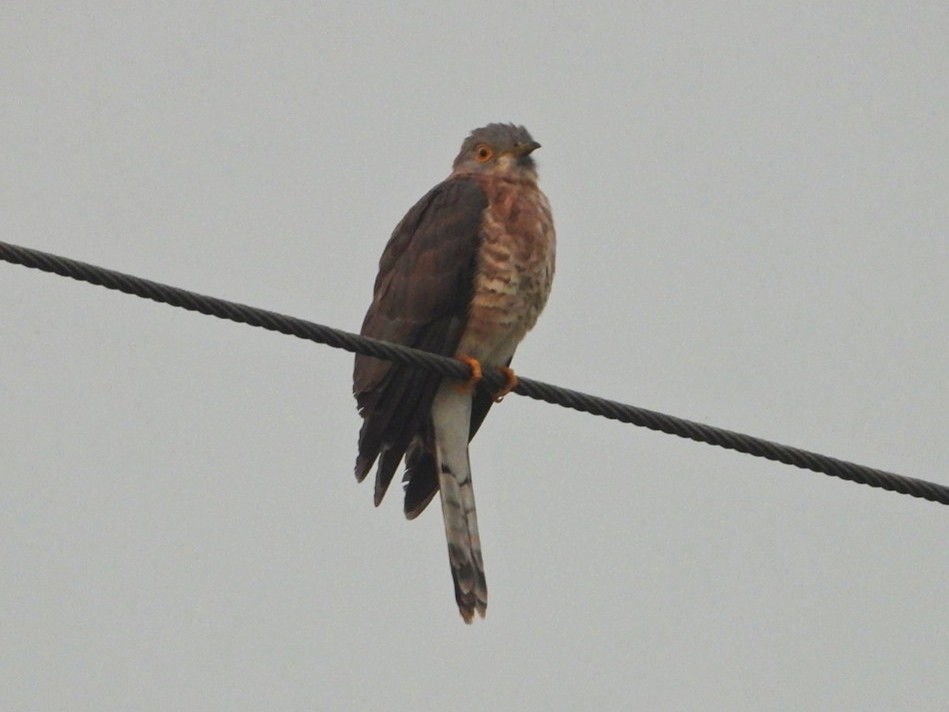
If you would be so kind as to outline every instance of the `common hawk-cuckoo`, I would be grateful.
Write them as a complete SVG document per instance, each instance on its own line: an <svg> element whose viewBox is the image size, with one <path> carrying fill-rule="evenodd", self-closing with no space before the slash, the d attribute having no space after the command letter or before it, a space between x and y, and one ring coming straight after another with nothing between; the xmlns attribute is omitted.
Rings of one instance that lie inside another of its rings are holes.
<svg viewBox="0 0 949 712"><path fill-rule="evenodd" d="M466 385L425 371L362 355L355 358L354 393L362 419L355 472L361 482L377 460L374 502L378 506L404 456L404 512L410 520L422 512L438 490L440 494L457 605L464 620L470 624L476 611L484 617L487 594L467 448L497 395L473 386L481 368L505 368L511 388L516 381L508 366L518 344L535 323L548 298L554 273L555 233L548 200L538 187L533 151L540 146L521 125L491 124L473 131L464 141L448 178L423 196L397 225L381 257L374 295L360 331L364 335L462 359L471 366L472 380Z"/></svg>

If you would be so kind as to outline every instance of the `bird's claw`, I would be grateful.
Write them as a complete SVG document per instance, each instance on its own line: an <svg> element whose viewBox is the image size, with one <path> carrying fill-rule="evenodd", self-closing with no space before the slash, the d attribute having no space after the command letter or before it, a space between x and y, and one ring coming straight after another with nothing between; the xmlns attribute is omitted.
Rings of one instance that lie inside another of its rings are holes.
<svg viewBox="0 0 949 712"><path fill-rule="evenodd" d="M515 373L510 367L502 366L497 369L504 375L506 380L505 383L500 390L493 395L493 399L495 403L500 403L506 395L512 391L518 385L518 378Z"/></svg>
<svg viewBox="0 0 949 712"><path fill-rule="evenodd" d="M480 361L466 354L462 354L457 357L458 360L464 363L469 367L470 373L468 380L458 383L457 388L465 393L471 393L482 378L483 375Z"/></svg>

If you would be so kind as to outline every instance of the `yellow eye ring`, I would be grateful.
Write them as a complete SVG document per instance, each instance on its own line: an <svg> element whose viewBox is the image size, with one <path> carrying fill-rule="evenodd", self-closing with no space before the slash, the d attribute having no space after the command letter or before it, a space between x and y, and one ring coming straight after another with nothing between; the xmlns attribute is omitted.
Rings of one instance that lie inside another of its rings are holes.
<svg viewBox="0 0 949 712"><path fill-rule="evenodd" d="M488 146L484 144L479 144L475 149L475 157L479 162L484 162L490 159L493 155L493 150Z"/></svg>

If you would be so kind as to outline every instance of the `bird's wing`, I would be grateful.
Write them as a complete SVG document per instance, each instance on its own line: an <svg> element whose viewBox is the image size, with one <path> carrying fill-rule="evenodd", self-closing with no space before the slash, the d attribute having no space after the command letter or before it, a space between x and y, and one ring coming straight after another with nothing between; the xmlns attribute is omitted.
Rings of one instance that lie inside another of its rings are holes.
<svg viewBox="0 0 949 712"><path fill-rule="evenodd" d="M394 231L384 251L374 289L374 297L363 323L361 334L441 354L453 356L466 322L481 236L482 215L488 200L479 184L467 179L449 179L432 189L406 215ZM375 493L377 505L381 500L402 457L416 435L426 438L432 401L441 379L438 375L357 354L354 371L354 394L364 422L360 432L355 476L362 481L378 457Z"/></svg>

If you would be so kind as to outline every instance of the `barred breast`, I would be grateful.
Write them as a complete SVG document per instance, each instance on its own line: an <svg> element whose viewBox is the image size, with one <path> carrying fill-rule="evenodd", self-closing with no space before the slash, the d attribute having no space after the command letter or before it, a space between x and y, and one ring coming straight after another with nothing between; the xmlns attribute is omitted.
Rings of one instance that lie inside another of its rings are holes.
<svg viewBox="0 0 949 712"><path fill-rule="evenodd" d="M512 180L500 178L486 178L480 180L489 200L483 216L482 239L468 320L457 353L472 356L488 366L498 366L508 362L519 343L536 322L548 299L554 274L555 258L555 231L548 201L534 180Z"/></svg>

